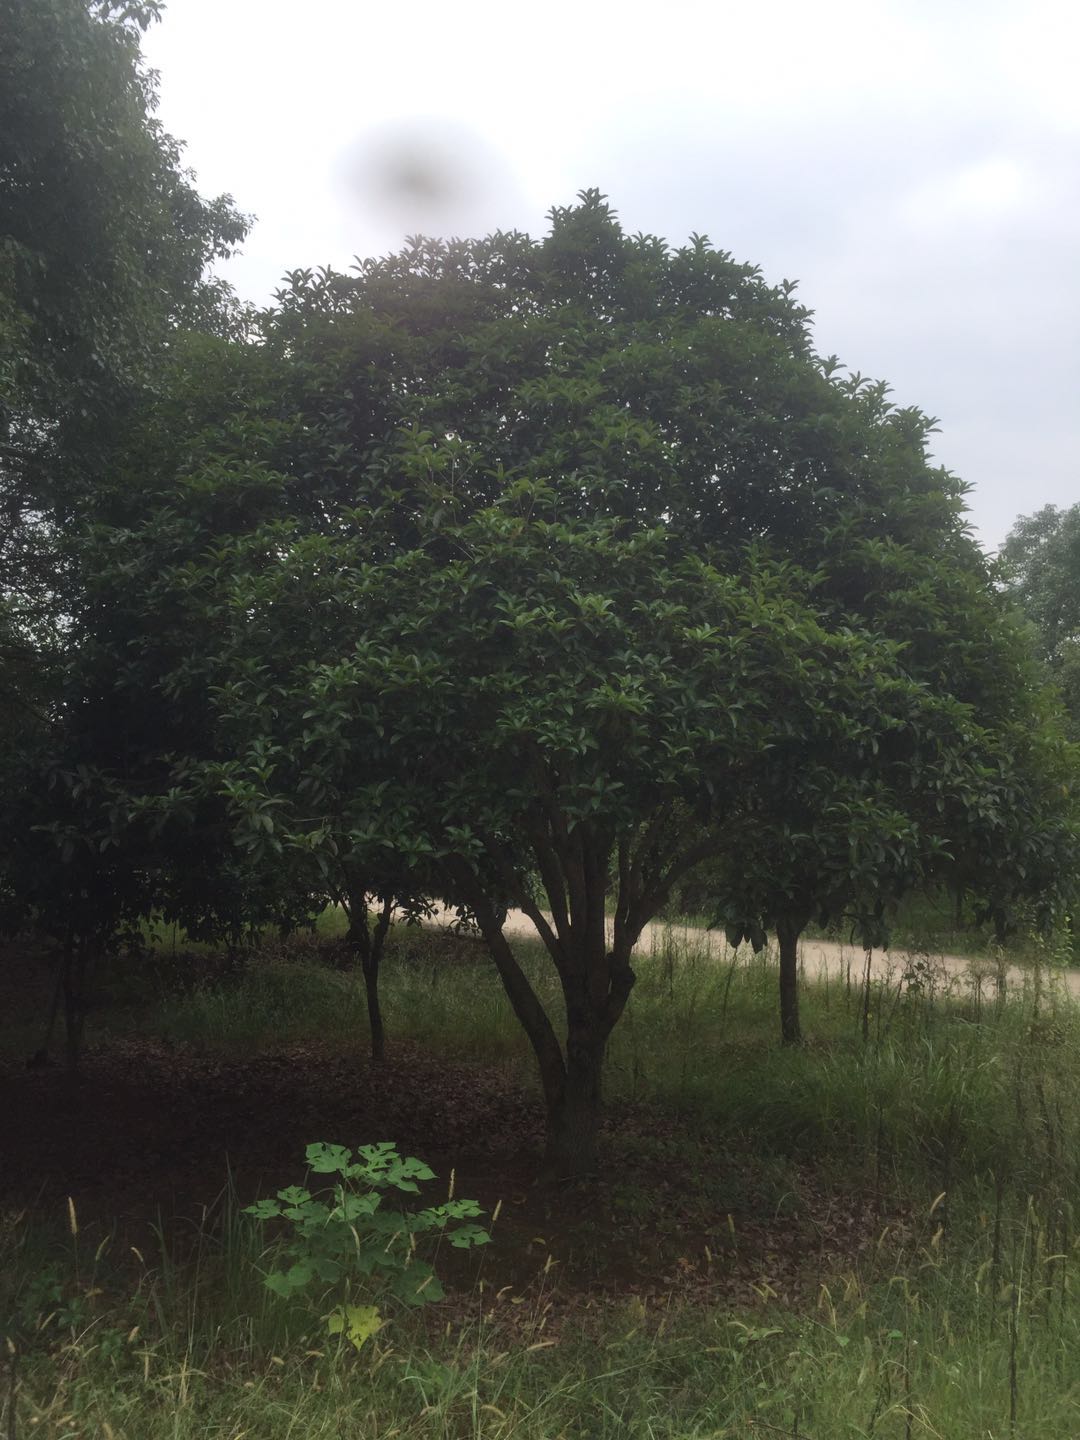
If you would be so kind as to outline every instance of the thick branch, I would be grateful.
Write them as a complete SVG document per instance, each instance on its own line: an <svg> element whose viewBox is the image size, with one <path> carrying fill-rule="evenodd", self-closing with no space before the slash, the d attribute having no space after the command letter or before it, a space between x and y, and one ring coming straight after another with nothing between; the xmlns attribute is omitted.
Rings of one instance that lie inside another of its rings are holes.
<svg viewBox="0 0 1080 1440"><path fill-rule="evenodd" d="M542 1004L513 953L491 903L467 862L458 859L447 866L451 875L476 917L514 1011L528 1036L538 1060L546 1099L550 1106L560 1098L566 1072L561 1045Z"/></svg>
<svg viewBox="0 0 1080 1440"><path fill-rule="evenodd" d="M636 981L636 975L629 961L629 951L624 958L613 950L608 958L611 978L607 1002L603 1012L606 1034L608 1036L622 1014Z"/></svg>
<svg viewBox="0 0 1080 1440"><path fill-rule="evenodd" d="M499 846L490 837L484 837L484 847L509 896L534 924L561 976L565 967L565 954L560 939L552 929L542 911L536 905L514 868L506 862Z"/></svg>
<svg viewBox="0 0 1080 1440"><path fill-rule="evenodd" d="M394 898L392 894L387 894L383 899L382 907L376 922L372 939L371 949L373 962L378 965L390 926L394 907Z"/></svg>
<svg viewBox="0 0 1080 1440"><path fill-rule="evenodd" d="M530 839L536 857L541 879L547 896L555 930L562 937L566 936L569 924L565 889L557 855L552 844L539 827L530 833Z"/></svg>
<svg viewBox="0 0 1080 1440"><path fill-rule="evenodd" d="M548 770L541 762L536 765L537 776L542 792L543 803L552 835L552 846L565 878L569 912L569 929L577 925L586 908L585 884L580 839L567 825L565 816L558 802L555 786Z"/></svg>
<svg viewBox="0 0 1080 1440"><path fill-rule="evenodd" d="M582 869L585 882L586 907L583 933L590 999L595 1014L603 1013L609 997L609 967L607 954L606 915L608 841L586 822L582 822L577 828L581 839L582 855Z"/></svg>
<svg viewBox="0 0 1080 1440"><path fill-rule="evenodd" d="M670 816L673 803L669 800L664 802L659 806L646 826L644 831L632 856L631 865L631 874L634 885L643 890L645 886L644 871L649 852L663 827Z"/></svg>
<svg viewBox="0 0 1080 1440"><path fill-rule="evenodd" d="M620 837L617 849L618 891L613 926L614 949L618 951L626 928L632 897L632 873L631 850L629 842L625 837Z"/></svg>
<svg viewBox="0 0 1080 1440"><path fill-rule="evenodd" d="M719 852L720 844L715 838L710 837L689 848L671 864L666 872L649 890L644 892L633 907L627 929L630 950L637 941L643 928L665 901L674 883L700 863Z"/></svg>

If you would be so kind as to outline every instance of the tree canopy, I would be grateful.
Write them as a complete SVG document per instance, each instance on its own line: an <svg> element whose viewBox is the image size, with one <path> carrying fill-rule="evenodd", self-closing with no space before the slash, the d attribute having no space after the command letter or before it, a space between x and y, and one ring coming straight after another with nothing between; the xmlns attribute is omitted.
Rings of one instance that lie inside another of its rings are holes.
<svg viewBox="0 0 1080 1440"><path fill-rule="evenodd" d="M93 585L77 628L92 676L108 676L109 733L136 735L133 814L157 813L162 833L232 832L258 874L275 865L332 895L351 877L380 895L436 887L468 902L538 1059L549 1112L549 1159L560 1172L587 1169L594 1151L604 1048L633 988L632 947L677 880L708 861L717 880L716 902L744 934L774 926L791 940L814 911L848 905L869 918L912 885L959 868L987 894L1003 883L1006 858L1052 906L1073 834L1063 748L963 514L963 486L928 461L929 417L891 406L886 390L815 355L807 314L788 283L774 287L699 236L682 248L624 233L602 197L588 191L537 242L516 233L451 243L415 240L399 255L359 264L354 274L293 271L253 340L208 339L175 354L170 383L137 431L87 545ZM506 899L533 916L562 990L562 1014L548 1013L501 932Z"/></svg>
<svg viewBox="0 0 1080 1440"><path fill-rule="evenodd" d="M1036 630L1038 649L1061 689L1070 721L1072 738L1080 741L1080 503L1067 509L1048 506L1030 516L1019 517L1001 549L1000 559L1007 592L1015 599Z"/></svg>
<svg viewBox="0 0 1080 1440"><path fill-rule="evenodd" d="M157 892L135 859L143 836L131 822L132 767L103 723L105 676L91 677L80 649L92 588L80 540L86 528L109 514L110 480L127 430L148 403L182 328L238 335L246 323L230 292L207 268L239 243L248 225L227 196L205 201L182 163L180 147L157 122L155 80L141 60L140 35L160 9L154 1L118 4L107 0L0 0L0 476L0 717L5 723L5 748L0 764L0 908L9 926L32 918L53 933L97 940L144 913Z"/></svg>
<svg viewBox="0 0 1080 1440"><path fill-rule="evenodd" d="M159 11L154 0L133 4L99 0L0 0L0 302L0 591L12 623L41 639L42 614L54 614L57 585L57 534L78 523L111 441L160 367L168 333L178 327L229 328L237 312L228 290L206 267L238 245L248 227L227 196L204 201L181 162L181 149L155 119L155 80L140 59L139 36Z"/></svg>

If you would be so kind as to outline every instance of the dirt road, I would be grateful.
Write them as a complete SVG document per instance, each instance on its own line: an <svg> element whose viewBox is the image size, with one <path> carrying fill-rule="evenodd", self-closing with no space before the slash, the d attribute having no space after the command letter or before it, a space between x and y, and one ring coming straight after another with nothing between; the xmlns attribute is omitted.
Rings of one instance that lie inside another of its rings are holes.
<svg viewBox="0 0 1080 1440"><path fill-rule="evenodd" d="M983 994L995 991L1000 970L996 962L986 957L917 954L901 949L874 951L871 960L871 974L873 979L889 979L895 984L913 964L929 964L931 973L941 985L951 984L961 991L981 986ZM863 975L864 954L857 946L817 940L804 940L800 946L801 968L808 979L845 978L849 969L853 977ZM656 951L669 942L704 949L719 956L729 952L723 933L680 924L670 925L654 922L646 926L638 945L639 952ZM1043 970L1042 982L1062 987L1075 998L1080 999L1080 970ZM1002 968L1007 988L1020 989L1033 981L1034 967L1013 963ZM508 913L505 929L510 933L532 938L536 936L535 927L524 913L515 910Z"/></svg>

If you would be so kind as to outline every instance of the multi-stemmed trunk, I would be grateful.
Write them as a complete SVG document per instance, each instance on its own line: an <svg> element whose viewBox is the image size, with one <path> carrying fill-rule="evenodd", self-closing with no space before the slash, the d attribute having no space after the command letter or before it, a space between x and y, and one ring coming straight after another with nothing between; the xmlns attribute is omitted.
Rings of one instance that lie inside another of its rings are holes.
<svg viewBox="0 0 1080 1440"><path fill-rule="evenodd" d="M604 1059L610 1034L624 1011L635 981L630 957L644 927L663 905L674 883L715 852L715 838L701 835L680 846L683 820L673 800L663 801L650 815L620 834L615 828L580 819L571 822L562 806L558 778L542 767L535 772L538 805L527 831L527 849L511 855L494 836L483 837L485 859L479 868L462 857L447 862L447 876L475 916L511 1004L536 1054L546 1106L546 1170L554 1178L580 1178L596 1169ZM565 1011L565 1046L503 932L501 908L492 901L494 891L520 906L532 921L559 979ZM532 886L538 876L547 900L546 912L537 903ZM607 914L609 895L615 901L610 923Z"/></svg>
<svg viewBox="0 0 1080 1440"><path fill-rule="evenodd" d="M501 915L472 876L461 867L457 880L477 920L510 1002L536 1054L547 1119L543 1166L551 1179L575 1179L596 1172L604 1059L610 1035L626 1006L635 978L629 959L640 930L617 916L610 937L605 914L606 886L597 866L587 886L578 887L574 906L554 906L551 919L523 894L517 897L535 925L559 977L566 1014L566 1044L562 1042L504 934Z"/></svg>
<svg viewBox="0 0 1080 1440"><path fill-rule="evenodd" d="M540 999L521 966L503 930L503 916L470 869L461 864L454 873L457 887L473 912L516 1015L528 1037L537 1059L546 1108L545 1168L550 1179L571 1179L588 1175L596 1169L604 1058L610 1031L624 1008L635 978L629 964L629 945L622 951L608 944L604 911L605 890L597 886L587 917L579 913L576 927L564 914L562 927L554 928L534 905L528 909L559 975L566 1012L565 1049Z"/></svg>
<svg viewBox="0 0 1080 1440"><path fill-rule="evenodd" d="M373 926L367 908L367 892L361 885L350 888L347 905L349 918L348 941L359 958L364 984L370 1035L371 1059L381 1063L385 1057L385 1032L379 990L380 964L393 910L393 896L383 897L382 904Z"/></svg>
<svg viewBox="0 0 1080 1440"><path fill-rule="evenodd" d="M545 1170L552 1179L580 1178L595 1171L601 1114L603 1069L608 1039L635 980L628 961L604 944L590 954L586 943L561 946L560 971L567 1021L565 1048L561 1043L542 1005L517 960L493 910L476 909L481 928L516 1013L530 1039L537 1058L546 1107ZM580 983L584 974L594 983Z"/></svg>

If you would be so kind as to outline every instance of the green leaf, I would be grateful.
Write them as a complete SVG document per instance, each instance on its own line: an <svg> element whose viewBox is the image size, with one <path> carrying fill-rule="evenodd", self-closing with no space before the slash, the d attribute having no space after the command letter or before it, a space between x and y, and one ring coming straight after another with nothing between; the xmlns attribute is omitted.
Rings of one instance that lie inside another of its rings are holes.
<svg viewBox="0 0 1080 1440"><path fill-rule="evenodd" d="M308 1165L311 1170L318 1174L344 1173L348 1168L353 1152L344 1146L319 1142L308 1145L305 1152Z"/></svg>
<svg viewBox="0 0 1080 1440"><path fill-rule="evenodd" d="M376 1334L385 1324L377 1307L371 1306L344 1305L327 1316L327 1328L330 1336L344 1334L355 1349L360 1350L366 1341Z"/></svg>
<svg viewBox="0 0 1080 1440"><path fill-rule="evenodd" d="M489 1243L491 1239L490 1234L480 1226L462 1226L450 1232L448 1237L451 1245L456 1248L469 1248Z"/></svg>
<svg viewBox="0 0 1080 1440"><path fill-rule="evenodd" d="M244 1213L249 1214L260 1220L265 1220L275 1218L281 1215L282 1211L277 1201L270 1199L263 1199L245 1208Z"/></svg>

